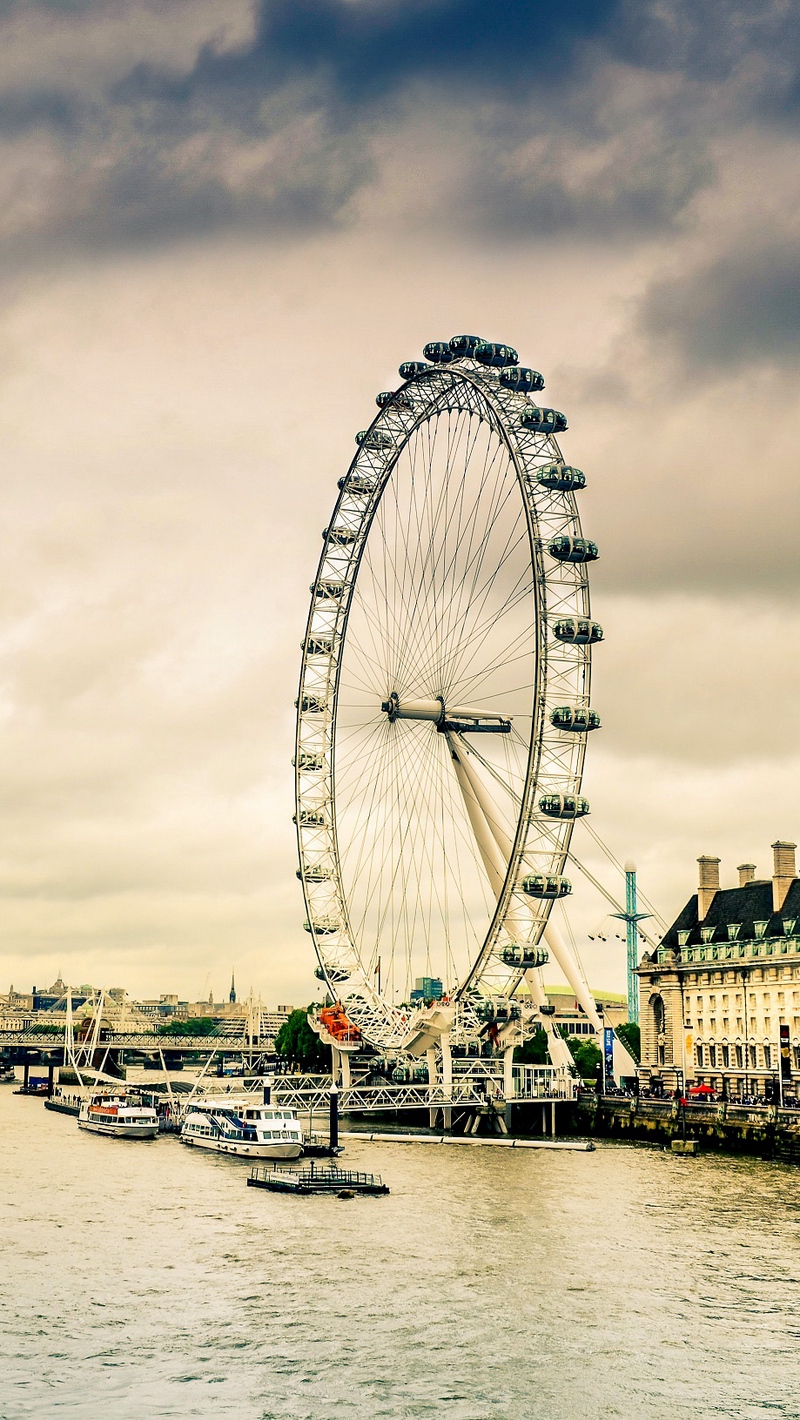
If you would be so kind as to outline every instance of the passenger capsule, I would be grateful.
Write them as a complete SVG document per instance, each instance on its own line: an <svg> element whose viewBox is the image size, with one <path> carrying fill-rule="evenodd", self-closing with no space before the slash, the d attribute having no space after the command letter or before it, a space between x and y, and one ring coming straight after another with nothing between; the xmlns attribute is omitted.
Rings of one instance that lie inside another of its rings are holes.
<svg viewBox="0 0 800 1420"><path fill-rule="evenodd" d="M329 656L332 650L333 644L332 638L322 637L308 637L303 648L308 655L320 655Z"/></svg>
<svg viewBox="0 0 800 1420"><path fill-rule="evenodd" d="M372 429L359 431L355 436L355 442L360 446L364 446L368 448L382 449L393 446L394 440L390 434L383 430Z"/></svg>
<svg viewBox="0 0 800 1420"><path fill-rule="evenodd" d="M577 564L587 563L596 560L599 554L597 545L590 540L580 537L559 536L551 540L548 544L548 552L559 561Z"/></svg>
<svg viewBox="0 0 800 1420"><path fill-rule="evenodd" d="M423 351L426 360L436 363L444 364L452 362L457 357L455 352L451 348L449 342L439 341L435 341L425 345Z"/></svg>
<svg viewBox="0 0 800 1420"><path fill-rule="evenodd" d="M542 796L539 801L539 810L548 817L564 820L573 820L586 815L591 811L588 801L580 795L555 793Z"/></svg>
<svg viewBox="0 0 800 1420"><path fill-rule="evenodd" d="M451 338L449 342L450 348L457 357L472 357L478 346L486 343L482 337L470 335L459 335Z"/></svg>
<svg viewBox="0 0 800 1420"><path fill-rule="evenodd" d="M559 899L572 893L572 887L570 881L562 875L549 875L540 873L531 875L523 879L522 888L527 895L541 899Z"/></svg>
<svg viewBox="0 0 800 1420"><path fill-rule="evenodd" d="M322 769L324 761L322 755L310 752L301 752L297 757L292 759L292 764L304 772L318 772Z"/></svg>
<svg viewBox="0 0 800 1420"><path fill-rule="evenodd" d="M334 967L329 967L325 969L317 967L314 972L315 978L323 982L328 981L338 984L347 980L350 974L346 969Z"/></svg>
<svg viewBox="0 0 800 1420"><path fill-rule="evenodd" d="M556 728L571 732L586 732L599 728L601 724L600 715L594 710L584 707L577 707L564 706L554 708L550 714L550 721Z"/></svg>
<svg viewBox="0 0 800 1420"><path fill-rule="evenodd" d="M560 619L553 624L553 633L558 640L566 643L582 645L593 644L603 639L603 629L598 623L584 618L569 617Z"/></svg>
<svg viewBox="0 0 800 1420"><path fill-rule="evenodd" d="M579 469L557 462L553 462L544 465L536 470L536 479L539 484L553 491L569 492L581 490L586 486L586 479L584 473Z"/></svg>
<svg viewBox="0 0 800 1420"><path fill-rule="evenodd" d="M323 811L319 810L301 810L299 814L293 816L292 822L301 826L320 828L326 826L326 817Z"/></svg>
<svg viewBox="0 0 800 1420"><path fill-rule="evenodd" d="M328 705L324 699L304 693L299 702L300 708L302 713L323 713ZM298 706L298 701L295 701L295 705Z"/></svg>
<svg viewBox="0 0 800 1420"><path fill-rule="evenodd" d="M368 495L372 493L376 486L376 481L362 474L352 473L338 480L338 486L340 490L345 490L348 494L356 496Z"/></svg>
<svg viewBox="0 0 800 1420"><path fill-rule="evenodd" d="M344 583L340 581L327 580L323 580L315 584L311 584L310 589L318 599L326 600L334 600L340 597L344 589Z"/></svg>
<svg viewBox="0 0 800 1420"><path fill-rule="evenodd" d="M325 528L322 533L323 539L327 539L330 544L337 546L349 546L357 541L358 533L354 530L341 527L335 527L331 528Z"/></svg>
<svg viewBox="0 0 800 1420"><path fill-rule="evenodd" d="M431 365L423 361L411 360L402 363L399 368L399 373L402 379L407 380L412 378L432 368Z"/></svg>
<svg viewBox="0 0 800 1420"><path fill-rule="evenodd" d="M528 393L541 391L544 387L545 383L543 375L539 372L527 367L514 366L501 369L499 380L501 386L518 391Z"/></svg>
<svg viewBox="0 0 800 1420"><path fill-rule="evenodd" d="M410 409L411 407L402 390L381 390L380 394L376 394L375 401L379 409L385 409L388 404L393 404L403 409Z"/></svg>
<svg viewBox="0 0 800 1420"><path fill-rule="evenodd" d="M330 879L334 876L332 868L321 865L309 865L304 870L296 869L296 875L298 879L311 883L319 883Z"/></svg>
<svg viewBox="0 0 800 1420"><path fill-rule="evenodd" d="M336 933L340 930L340 925L335 919L329 918L320 918L312 921L306 920L303 924L304 930L315 935L328 935Z"/></svg>
<svg viewBox="0 0 800 1420"><path fill-rule="evenodd" d="M543 1005L538 1008L541 1015L548 1016L553 1016L556 1012L556 1007L549 1003Z"/></svg>
<svg viewBox="0 0 800 1420"><path fill-rule="evenodd" d="M500 953L501 960L508 966L526 970L531 968L535 968L545 965L549 960L549 954L545 948L516 945L503 947Z"/></svg>
<svg viewBox="0 0 800 1420"><path fill-rule="evenodd" d="M565 431L568 426L566 416L562 413L553 409L533 406L521 415L521 423L524 428L532 431L544 433L555 433Z"/></svg>
<svg viewBox="0 0 800 1420"><path fill-rule="evenodd" d="M504 344L484 341L477 345L474 351L474 358L480 363L487 366L498 367L517 366L519 357L516 350Z"/></svg>

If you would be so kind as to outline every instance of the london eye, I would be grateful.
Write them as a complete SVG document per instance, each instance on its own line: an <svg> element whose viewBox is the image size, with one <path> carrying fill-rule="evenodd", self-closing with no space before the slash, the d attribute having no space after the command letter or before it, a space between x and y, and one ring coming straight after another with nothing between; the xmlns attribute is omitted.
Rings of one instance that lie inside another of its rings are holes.
<svg viewBox="0 0 800 1420"><path fill-rule="evenodd" d="M299 871L318 972L353 1031L378 1049L416 1052L436 1037L424 1030L425 1013L452 1037L475 1038L490 1024L520 1018L546 1029L552 1063L567 1066L570 1053L550 1021L542 968L552 955L580 998L595 1008L576 956L551 921L552 905L572 892L566 869L573 824L590 810L580 790L587 737L601 722L590 704L591 655L603 632L591 616L588 571L598 549L582 532L578 504L585 474L565 461L557 437L568 427L565 415L541 402L544 380L507 345L459 336L425 346L425 358L400 365L400 388L377 395L377 415L361 433L323 536L302 649L294 760ZM442 1000L425 1003L425 982L433 993Z"/></svg>

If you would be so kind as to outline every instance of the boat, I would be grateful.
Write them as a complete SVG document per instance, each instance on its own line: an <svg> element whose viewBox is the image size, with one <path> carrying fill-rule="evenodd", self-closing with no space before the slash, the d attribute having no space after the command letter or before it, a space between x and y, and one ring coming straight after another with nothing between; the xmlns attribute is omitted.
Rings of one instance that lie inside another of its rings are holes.
<svg viewBox="0 0 800 1420"><path fill-rule="evenodd" d="M187 1145L245 1157L271 1159L294 1159L299 1157L303 1148L302 1132L294 1110L259 1103L251 1096L230 1096L200 1099L189 1105L180 1132L180 1141Z"/></svg>
<svg viewBox="0 0 800 1420"><path fill-rule="evenodd" d="M78 1127L96 1133L131 1139L137 1138L150 1139L158 1135L159 1129L156 1111L150 1107L143 1105L139 1096L104 1093L93 1093L81 1104L78 1119Z"/></svg>
<svg viewBox="0 0 800 1420"><path fill-rule="evenodd" d="M47 1096L49 1088L49 1083L47 1078L44 1079L31 1077L27 1083L18 1088L13 1091L14 1095L19 1095L33 1097L42 1097Z"/></svg>
<svg viewBox="0 0 800 1420"><path fill-rule="evenodd" d="M77 1085L65 1086L57 1083L54 1087L52 1096L44 1100L45 1110L71 1115L75 1117L79 1117L81 1105L86 1102L91 1092L91 1087L82 1087Z"/></svg>

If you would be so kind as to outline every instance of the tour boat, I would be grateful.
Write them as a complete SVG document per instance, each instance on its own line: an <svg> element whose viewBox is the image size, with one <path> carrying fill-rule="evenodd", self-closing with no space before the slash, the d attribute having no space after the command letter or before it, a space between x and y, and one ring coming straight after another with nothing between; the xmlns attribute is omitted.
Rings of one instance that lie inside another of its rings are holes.
<svg viewBox="0 0 800 1420"><path fill-rule="evenodd" d="M201 1099L189 1105L180 1133L181 1143L225 1153L253 1158L278 1159L294 1159L300 1156L303 1146L301 1127L293 1110L259 1103L251 1097L226 1097Z"/></svg>
<svg viewBox="0 0 800 1420"><path fill-rule="evenodd" d="M138 1097L104 1093L92 1095L81 1104L78 1119L79 1128L106 1135L131 1139L138 1138L150 1139L156 1137L159 1131L157 1114L154 1109L141 1104Z"/></svg>

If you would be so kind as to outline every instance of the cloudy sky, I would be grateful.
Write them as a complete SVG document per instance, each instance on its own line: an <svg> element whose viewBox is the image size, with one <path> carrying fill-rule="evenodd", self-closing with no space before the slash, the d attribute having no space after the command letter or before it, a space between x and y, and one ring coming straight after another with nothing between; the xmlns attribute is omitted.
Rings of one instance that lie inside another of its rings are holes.
<svg viewBox="0 0 800 1420"><path fill-rule="evenodd" d="M746 858L768 873L772 839L800 837L798 737L800 332L800 10L789 0L502 0L0 0L0 423L4 488L0 605L0 858L2 989L66 977L194 997L226 991L231 971L271 1002L309 1000L314 986L295 873L290 764L298 649L321 532L375 394L426 341L467 330L512 343L547 379L548 398L571 418L564 452L588 474L583 523L602 550L592 589L607 639L596 655L595 697L605 728L591 740L587 784L594 825L619 857L636 857L645 890L669 919L693 890L698 853L721 855L725 882ZM586 946L588 972L597 987L623 987L623 955L614 941ZM578 934L595 931L606 907L581 886L571 915Z"/></svg>

